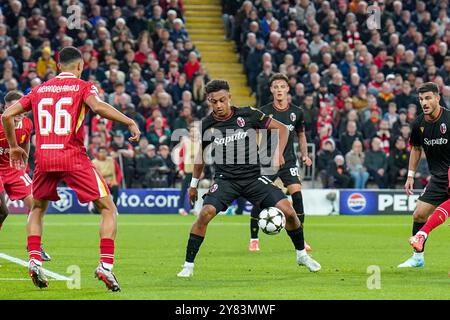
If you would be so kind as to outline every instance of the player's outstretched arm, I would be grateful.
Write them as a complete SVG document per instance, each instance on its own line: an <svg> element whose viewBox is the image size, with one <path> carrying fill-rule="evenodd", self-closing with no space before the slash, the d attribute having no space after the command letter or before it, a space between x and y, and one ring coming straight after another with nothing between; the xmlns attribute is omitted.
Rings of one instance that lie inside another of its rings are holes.
<svg viewBox="0 0 450 320"><path fill-rule="evenodd" d="M279 161L278 166L280 167L284 165L284 156L283 156L286 145L288 140L289 134L289 130L286 125L285 125L281 122L277 120L272 118L272 119L268 127L269 130L279 130L279 143L277 144L277 148L274 155L275 159Z"/></svg>
<svg viewBox="0 0 450 320"><path fill-rule="evenodd" d="M413 194L415 170L416 172L416 170L421 157L422 150L421 146L413 146L410 153L410 154L407 179L404 187L406 192L409 196Z"/></svg>
<svg viewBox="0 0 450 320"><path fill-rule="evenodd" d="M18 170L25 169L25 164L28 158L27 152L18 145L15 134L15 130L14 117L23 113L26 111L20 102L16 102L5 111L2 116L2 122L5 132L6 137L8 141L10 148L10 165Z"/></svg>
<svg viewBox="0 0 450 320"><path fill-rule="evenodd" d="M119 111L109 104L103 101L95 95L92 95L87 98L85 102L91 109L94 112L105 118L128 126L128 128L131 134L130 141L135 141L135 142L139 141L141 133L138 127L134 121Z"/></svg>

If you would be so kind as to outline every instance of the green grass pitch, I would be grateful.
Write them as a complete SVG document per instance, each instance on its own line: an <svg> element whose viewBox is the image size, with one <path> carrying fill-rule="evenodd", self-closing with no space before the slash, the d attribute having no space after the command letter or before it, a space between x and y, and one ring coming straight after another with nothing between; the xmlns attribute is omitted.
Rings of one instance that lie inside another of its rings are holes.
<svg viewBox="0 0 450 320"><path fill-rule="evenodd" d="M53 258L53 262L45 263L44 267L61 275L69 276L68 266L78 265L81 272L81 289L68 289L66 282L50 280L49 288L41 290L34 287L28 276L26 268L0 258L0 279L26 279L24 280L0 280L0 299L190 299L274 299L450 299L450 279L447 275L450 270L450 229L444 225L434 231L427 245L425 269L396 269L397 265L405 260L411 253L407 240L410 235L411 216L349 216L306 217L306 239L313 248L312 256L322 264L322 270L315 274L296 264L294 251L290 240L284 231L280 235L272 236L261 234L261 252L248 252L249 216L219 216L210 224L206 238L197 257L194 277L190 279L178 279L176 275L184 261L186 242L194 217L154 215L120 215L119 219L115 271L122 288L120 293L108 293L104 285L92 276L98 260L98 228L99 216L89 215L48 215L45 219L44 245ZM0 252L27 261L25 247L25 216L9 216L0 233ZM368 266L379 266L381 289L368 289L367 282L372 273L368 273Z"/></svg>

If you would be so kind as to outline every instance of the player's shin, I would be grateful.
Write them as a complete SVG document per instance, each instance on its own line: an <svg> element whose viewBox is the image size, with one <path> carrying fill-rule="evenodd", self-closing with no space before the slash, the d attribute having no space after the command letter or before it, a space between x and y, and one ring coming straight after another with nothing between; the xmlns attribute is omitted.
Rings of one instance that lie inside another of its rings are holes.
<svg viewBox="0 0 450 320"><path fill-rule="evenodd" d="M9 213L8 209L7 208L4 193L3 191L1 194L0 192L0 231L3 223L7 217Z"/></svg>
<svg viewBox="0 0 450 320"><path fill-rule="evenodd" d="M305 217L304 213L303 200L301 191L297 191L299 192L296 192L291 195L294 209L299 219L302 224L303 225Z"/></svg>
<svg viewBox="0 0 450 320"><path fill-rule="evenodd" d="M257 206L253 206L253 208L251 212L250 227L251 240L252 239L258 239L258 234L259 228L258 221L258 217L260 210Z"/></svg>

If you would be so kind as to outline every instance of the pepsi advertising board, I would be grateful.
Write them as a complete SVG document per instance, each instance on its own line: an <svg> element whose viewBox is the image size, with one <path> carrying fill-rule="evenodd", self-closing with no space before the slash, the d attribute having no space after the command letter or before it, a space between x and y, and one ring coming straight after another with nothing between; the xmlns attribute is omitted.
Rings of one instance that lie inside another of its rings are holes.
<svg viewBox="0 0 450 320"><path fill-rule="evenodd" d="M385 214L412 214L415 208L416 202L419 196L419 192L417 190L414 195L409 196L402 190L369 190L365 191L357 190L340 190L340 214L345 215L362 215Z"/></svg>

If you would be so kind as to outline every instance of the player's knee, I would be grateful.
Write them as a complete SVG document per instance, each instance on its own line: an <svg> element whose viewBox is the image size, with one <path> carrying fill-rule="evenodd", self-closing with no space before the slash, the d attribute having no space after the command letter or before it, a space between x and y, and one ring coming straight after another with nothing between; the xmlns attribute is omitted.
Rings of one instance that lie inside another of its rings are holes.
<svg viewBox="0 0 450 320"><path fill-rule="evenodd" d="M201 211L199 215L198 222L199 223L203 225L207 225L214 217L216 215L216 211L214 207L210 206L205 206Z"/></svg>
<svg viewBox="0 0 450 320"><path fill-rule="evenodd" d="M415 210L413 214L413 220L416 222L426 222L428 217L428 213L422 210Z"/></svg>

